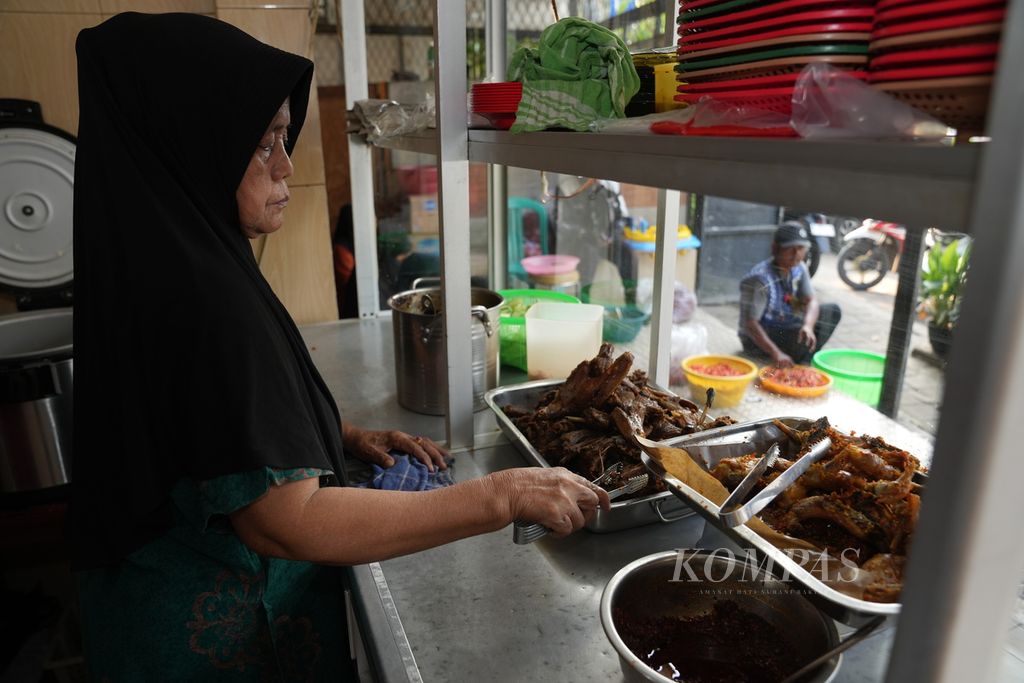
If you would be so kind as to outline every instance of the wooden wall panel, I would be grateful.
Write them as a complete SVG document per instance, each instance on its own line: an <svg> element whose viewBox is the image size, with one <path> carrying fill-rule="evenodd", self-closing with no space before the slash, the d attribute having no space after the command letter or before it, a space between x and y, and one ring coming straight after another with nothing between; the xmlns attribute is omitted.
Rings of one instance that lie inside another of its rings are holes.
<svg viewBox="0 0 1024 683"><path fill-rule="evenodd" d="M333 259L329 237L325 227L327 223L327 209L326 192L322 185L291 188L291 201L287 207L283 228L265 238L260 265L264 275L297 323L302 324L338 319L333 269Z"/></svg>
<svg viewBox="0 0 1024 683"><path fill-rule="evenodd" d="M348 160L348 148L345 91L343 86L318 87L318 92L325 177L328 202L329 224L333 233L341 206L351 202L350 175Z"/></svg>
<svg viewBox="0 0 1024 683"><path fill-rule="evenodd" d="M92 14L0 13L0 43L4 55L0 62L0 91L3 97L27 99L39 102L46 122L73 134L77 134L78 118L77 64L75 42L78 32L102 22L101 14Z"/></svg>
<svg viewBox="0 0 1024 683"><path fill-rule="evenodd" d="M236 26L262 41L284 50L309 57L311 53L312 28L307 9L229 9L218 11L218 17ZM307 109L305 124L292 158L295 172L290 182L293 186L324 184L323 157L320 128L320 114L314 77Z"/></svg>
<svg viewBox="0 0 1024 683"><path fill-rule="evenodd" d="M100 0L0 0L0 12L62 13L86 13L97 14L102 12Z"/></svg>
<svg viewBox="0 0 1024 683"><path fill-rule="evenodd" d="M99 0L104 14L109 15L130 11L149 13L182 12L204 14L212 16L216 14L216 0Z"/></svg>

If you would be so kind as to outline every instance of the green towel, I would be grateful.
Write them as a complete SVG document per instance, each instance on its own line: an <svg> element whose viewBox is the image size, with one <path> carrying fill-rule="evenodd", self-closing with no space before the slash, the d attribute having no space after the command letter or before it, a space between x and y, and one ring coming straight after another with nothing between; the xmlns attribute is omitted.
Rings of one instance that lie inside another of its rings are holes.
<svg viewBox="0 0 1024 683"><path fill-rule="evenodd" d="M629 52L623 41L609 29L576 17L568 17L546 28L541 34L538 49L522 47L514 53L508 68L508 80L523 82L522 96L511 133L527 132L559 127L580 131L586 130L599 118L624 118L626 105L639 89L640 83Z"/></svg>

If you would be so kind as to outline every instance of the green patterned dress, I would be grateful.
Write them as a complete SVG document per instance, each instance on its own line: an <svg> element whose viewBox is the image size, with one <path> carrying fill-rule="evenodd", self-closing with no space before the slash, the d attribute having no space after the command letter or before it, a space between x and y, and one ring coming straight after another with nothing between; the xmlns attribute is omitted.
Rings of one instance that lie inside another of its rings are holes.
<svg viewBox="0 0 1024 683"><path fill-rule="evenodd" d="M262 497L272 485L331 474L319 469L274 470L266 468L202 481L181 480L171 493L175 523L166 534L136 551L114 566L79 573L79 588L86 655L94 681L352 681L341 570L308 563L261 557L247 548L232 530L227 515Z"/></svg>

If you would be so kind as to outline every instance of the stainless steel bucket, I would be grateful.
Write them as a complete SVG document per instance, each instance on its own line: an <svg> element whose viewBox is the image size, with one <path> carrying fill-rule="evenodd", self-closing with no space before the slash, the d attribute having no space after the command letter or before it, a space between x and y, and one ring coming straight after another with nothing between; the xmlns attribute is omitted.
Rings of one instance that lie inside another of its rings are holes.
<svg viewBox="0 0 1024 683"><path fill-rule="evenodd" d="M18 493L54 487L70 482L72 450L73 404L72 309L54 309L0 317L0 493Z"/></svg>
<svg viewBox="0 0 1024 683"><path fill-rule="evenodd" d="M439 287L405 291L394 295L388 301L392 316L398 401L400 405L415 412L433 415L445 415L447 402L445 394L446 366L441 291ZM475 412L486 407L483 398L486 391L497 386L499 343L499 309L504 299L494 291L480 288L471 288L471 316L472 374Z"/></svg>

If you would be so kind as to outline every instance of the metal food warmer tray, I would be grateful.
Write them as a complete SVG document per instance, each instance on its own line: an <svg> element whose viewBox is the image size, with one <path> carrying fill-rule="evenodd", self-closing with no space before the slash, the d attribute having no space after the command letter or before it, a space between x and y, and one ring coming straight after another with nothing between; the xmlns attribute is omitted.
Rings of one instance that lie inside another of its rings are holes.
<svg viewBox="0 0 1024 683"><path fill-rule="evenodd" d="M872 602L848 596L827 585L798 564L785 553L746 526L728 527L719 520L720 507L661 468L660 463L645 452L642 456L642 461L651 473L662 479L672 493L688 504L727 537L742 548L753 549L759 562L772 562L779 571L786 572L797 581L815 593L815 603L836 620L851 626L858 626L877 616L891 616L900 613L901 604ZM661 445L683 449L706 470L714 468L722 459L754 453L764 453L773 444L783 440L788 444L790 439L772 422L776 420L796 430L807 430L813 421L797 417L780 417L735 424L661 441ZM919 473L914 475L916 481L923 482L925 476ZM783 449L784 458L794 454Z"/></svg>
<svg viewBox="0 0 1024 683"><path fill-rule="evenodd" d="M585 528L596 533L608 533L658 522L669 523L695 514L691 507L668 491L633 499L613 502L609 510L598 509ZM537 466L544 467L551 466L503 411L503 407L513 405L534 408L545 393L563 384L564 379L532 381L493 389L485 394L484 400L494 413L500 429L526 459ZM666 390L651 384L655 388L662 392Z"/></svg>

